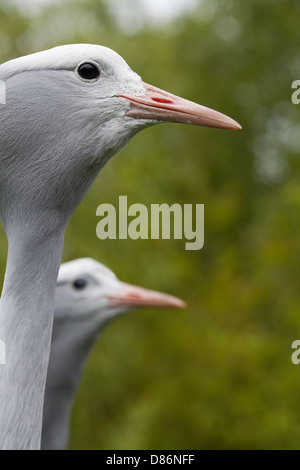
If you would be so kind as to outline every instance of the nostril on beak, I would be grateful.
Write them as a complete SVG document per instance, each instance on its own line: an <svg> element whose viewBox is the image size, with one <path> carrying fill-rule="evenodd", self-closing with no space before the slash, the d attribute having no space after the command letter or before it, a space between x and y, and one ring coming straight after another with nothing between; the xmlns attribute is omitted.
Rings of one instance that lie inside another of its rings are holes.
<svg viewBox="0 0 300 470"><path fill-rule="evenodd" d="M142 296L136 293L130 293L129 297L132 299L137 299L137 300L142 298Z"/></svg>
<svg viewBox="0 0 300 470"><path fill-rule="evenodd" d="M167 99L162 98L158 98L154 97L155 98L151 98L153 102L154 101L160 103L168 104L172 104L172 101Z"/></svg>

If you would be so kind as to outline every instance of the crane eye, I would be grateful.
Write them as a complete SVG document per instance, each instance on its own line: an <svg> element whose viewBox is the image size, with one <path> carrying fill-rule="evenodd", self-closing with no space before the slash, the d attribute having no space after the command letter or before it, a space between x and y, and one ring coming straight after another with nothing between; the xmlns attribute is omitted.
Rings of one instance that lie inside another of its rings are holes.
<svg viewBox="0 0 300 470"><path fill-rule="evenodd" d="M75 289L80 290L84 289L87 285L87 281L83 279L78 279L74 281L73 286Z"/></svg>
<svg viewBox="0 0 300 470"><path fill-rule="evenodd" d="M92 63L86 62L78 66L77 71L79 75L82 79L90 81L94 81L98 79L100 75L100 71L96 65Z"/></svg>

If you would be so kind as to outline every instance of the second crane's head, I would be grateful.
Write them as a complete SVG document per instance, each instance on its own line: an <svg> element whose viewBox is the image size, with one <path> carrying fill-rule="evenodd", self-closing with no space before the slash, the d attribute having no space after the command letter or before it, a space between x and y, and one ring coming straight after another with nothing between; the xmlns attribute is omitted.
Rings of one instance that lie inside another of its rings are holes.
<svg viewBox="0 0 300 470"><path fill-rule="evenodd" d="M62 264L60 270L57 283L55 305L55 322L56 326L61 323L71 324L76 323L80 325L80 329L85 325L91 324L92 328L97 330L110 321L122 314L138 308L181 308L185 307L185 303L178 298L170 295L150 290L120 281L112 271L102 264L93 259L87 258L81 258Z"/></svg>

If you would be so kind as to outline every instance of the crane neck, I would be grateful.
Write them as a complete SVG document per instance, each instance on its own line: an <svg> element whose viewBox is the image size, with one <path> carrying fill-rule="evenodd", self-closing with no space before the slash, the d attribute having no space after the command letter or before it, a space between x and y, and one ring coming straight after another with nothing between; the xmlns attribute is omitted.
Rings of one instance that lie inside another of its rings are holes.
<svg viewBox="0 0 300 470"><path fill-rule="evenodd" d="M85 364L90 351L97 338L106 324L100 317L96 315L87 321L83 317L82 321L73 321L69 319L59 321L55 320L54 324L45 396L42 438L42 450L64 450L68 447L71 415L72 409Z"/></svg>
<svg viewBox="0 0 300 470"><path fill-rule="evenodd" d="M53 319L55 291L56 282L62 254L65 224L58 220L53 225L53 217L45 218L41 221L36 217L31 219L23 220L23 224L12 223L5 226L9 245L3 292L0 303L0 338L6 345L6 364L0 367L0 449L23 450L35 450L40 448L44 394L50 348Z"/></svg>

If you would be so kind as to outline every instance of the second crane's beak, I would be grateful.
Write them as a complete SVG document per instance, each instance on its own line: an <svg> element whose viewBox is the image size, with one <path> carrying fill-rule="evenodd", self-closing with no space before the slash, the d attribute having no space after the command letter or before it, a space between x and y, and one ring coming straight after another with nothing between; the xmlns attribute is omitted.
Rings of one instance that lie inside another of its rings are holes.
<svg viewBox="0 0 300 470"><path fill-rule="evenodd" d="M112 295L106 295L111 307L146 308L183 308L187 305L182 300L176 297L166 294L146 289L122 282L119 291Z"/></svg>
<svg viewBox="0 0 300 470"><path fill-rule="evenodd" d="M130 103L130 107L126 114L128 116L134 118L184 123L201 126L237 130L242 128L236 121L223 114L206 107L197 104L167 92L148 84L143 83L145 90L144 94L137 96L124 93L116 96L127 99Z"/></svg>

